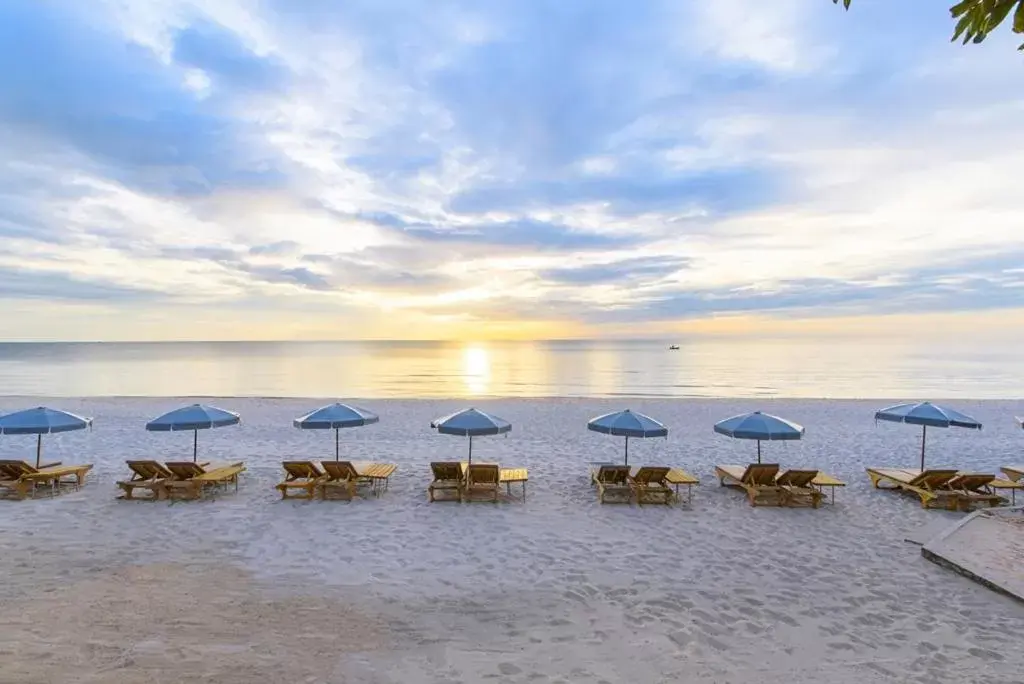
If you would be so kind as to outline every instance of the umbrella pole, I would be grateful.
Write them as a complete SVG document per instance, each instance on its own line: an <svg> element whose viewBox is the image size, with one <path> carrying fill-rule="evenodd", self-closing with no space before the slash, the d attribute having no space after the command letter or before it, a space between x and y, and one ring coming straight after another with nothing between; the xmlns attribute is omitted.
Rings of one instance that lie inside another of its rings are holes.
<svg viewBox="0 0 1024 684"><path fill-rule="evenodd" d="M472 435L469 435L469 450L468 463L471 464L472 462Z"/></svg>
<svg viewBox="0 0 1024 684"><path fill-rule="evenodd" d="M42 436L42 432L37 437L36 465L37 470L40 466L41 460Z"/></svg>
<svg viewBox="0 0 1024 684"><path fill-rule="evenodd" d="M757 456L758 464L761 464L761 440L757 440Z"/></svg>
<svg viewBox="0 0 1024 684"><path fill-rule="evenodd" d="M925 457L926 437L927 425L923 425L922 428L921 458L921 463L920 467L923 472L925 465Z"/></svg>
<svg viewBox="0 0 1024 684"><path fill-rule="evenodd" d="M625 457L624 464L628 466L628 450L629 442L629 438L628 434L625 438Z"/></svg>
<svg viewBox="0 0 1024 684"><path fill-rule="evenodd" d="M194 430L193 458L194 463L197 462L197 448L198 434L198 430Z"/></svg>
<svg viewBox="0 0 1024 684"><path fill-rule="evenodd" d="M335 427L336 445L335 443L336 449L335 448L336 455L336 462L340 460L339 433L339 429Z"/></svg>

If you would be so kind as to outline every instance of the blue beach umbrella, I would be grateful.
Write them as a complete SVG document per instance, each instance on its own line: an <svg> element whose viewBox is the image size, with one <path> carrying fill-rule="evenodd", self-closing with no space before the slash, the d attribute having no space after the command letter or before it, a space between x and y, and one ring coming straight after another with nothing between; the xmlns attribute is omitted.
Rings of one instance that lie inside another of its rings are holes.
<svg viewBox="0 0 1024 684"><path fill-rule="evenodd" d="M756 412L738 415L721 421L714 425L714 432L738 439L757 440L757 449L758 463L761 463L761 441L798 440L804 435L805 429L801 426L776 416L756 411Z"/></svg>
<svg viewBox="0 0 1024 684"><path fill-rule="evenodd" d="M628 466L628 447L630 438L666 437L668 433L667 427L658 421L643 414L626 409L622 411L599 416L588 421L587 428L596 432L625 437L624 463Z"/></svg>
<svg viewBox="0 0 1024 684"><path fill-rule="evenodd" d="M29 434L37 434L36 467L40 467L41 462L42 440L42 434L59 433L84 429L92 425L92 418L86 418L64 411L43 407L39 407L19 411L0 416L0 434L22 435Z"/></svg>
<svg viewBox="0 0 1024 684"><path fill-rule="evenodd" d="M927 427L933 427L943 428L956 427L982 430L982 424L973 418L955 410L933 404L928 402L893 405L875 412L875 419L890 422L896 422L922 426L921 458L920 469L924 470Z"/></svg>
<svg viewBox="0 0 1024 684"><path fill-rule="evenodd" d="M474 436L494 435L508 433L511 429L511 424L503 419L486 413L475 408L469 408L435 420L431 422L430 426L439 432L437 433L469 437L469 455L468 462L472 462L472 440Z"/></svg>
<svg viewBox="0 0 1024 684"><path fill-rule="evenodd" d="M215 428L235 425L240 422L240 416L236 413L208 405L194 404L173 410L146 423L145 430L161 432L190 430L194 432L193 460L197 462L197 450L198 430Z"/></svg>
<svg viewBox="0 0 1024 684"><path fill-rule="evenodd" d="M339 403L335 403L320 408L293 420L294 427L301 429L331 429L335 430L336 461L340 459L339 430L343 428L359 427L379 422L379 417L375 414L364 409Z"/></svg>

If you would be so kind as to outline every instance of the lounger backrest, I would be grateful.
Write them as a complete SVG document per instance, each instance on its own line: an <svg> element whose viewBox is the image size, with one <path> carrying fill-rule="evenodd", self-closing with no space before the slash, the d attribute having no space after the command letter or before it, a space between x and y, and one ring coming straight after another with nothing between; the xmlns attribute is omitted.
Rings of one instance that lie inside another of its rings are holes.
<svg viewBox="0 0 1024 684"><path fill-rule="evenodd" d="M133 473L139 479L147 480L152 479L173 477L173 473L160 463L156 461L148 460L130 460L126 462Z"/></svg>
<svg viewBox="0 0 1024 684"><path fill-rule="evenodd" d="M18 478L24 475L36 473L39 471L26 462L18 460L0 460L0 470L12 478Z"/></svg>
<svg viewBox="0 0 1024 684"><path fill-rule="evenodd" d="M657 483L664 482L668 475L670 468L666 467L657 467L645 466L639 468L635 476L633 477L634 481L642 484Z"/></svg>
<svg viewBox="0 0 1024 684"><path fill-rule="evenodd" d="M625 484L628 480L630 473L630 467L623 465L604 465L599 467L596 478L600 483L612 485L617 484Z"/></svg>
<svg viewBox="0 0 1024 684"><path fill-rule="evenodd" d="M948 482L947 486L952 489L960 490L970 492L977 492L982 488L988 485L995 479L994 475L979 473L961 473Z"/></svg>
<svg viewBox="0 0 1024 684"><path fill-rule="evenodd" d="M469 464L467 471L467 482L470 484L496 484L499 482L500 472L499 466L494 464Z"/></svg>
<svg viewBox="0 0 1024 684"><path fill-rule="evenodd" d="M358 474L352 463L348 461L323 461L321 465L330 481L345 481L354 479L358 479Z"/></svg>
<svg viewBox="0 0 1024 684"><path fill-rule="evenodd" d="M183 480L187 480L207 472L200 464L192 462L169 462L165 463L167 468L176 478Z"/></svg>
<svg viewBox="0 0 1024 684"><path fill-rule="evenodd" d="M456 481L462 479L462 470L459 462L432 462L430 465L435 481Z"/></svg>
<svg viewBox="0 0 1024 684"><path fill-rule="evenodd" d="M776 479L776 484L795 487L809 487L818 474L818 470L786 470L778 475Z"/></svg>
<svg viewBox="0 0 1024 684"><path fill-rule="evenodd" d="M950 469L938 469L934 470L926 470L915 477L908 483L909 485L931 489L938 489L946 487L952 479L956 477L958 471Z"/></svg>
<svg viewBox="0 0 1024 684"><path fill-rule="evenodd" d="M314 479L318 477L322 474L313 462L309 461L284 461L282 465L288 476L293 479Z"/></svg>
<svg viewBox="0 0 1024 684"><path fill-rule="evenodd" d="M741 480L745 484L767 486L774 485L780 466L777 464L750 464L746 469Z"/></svg>

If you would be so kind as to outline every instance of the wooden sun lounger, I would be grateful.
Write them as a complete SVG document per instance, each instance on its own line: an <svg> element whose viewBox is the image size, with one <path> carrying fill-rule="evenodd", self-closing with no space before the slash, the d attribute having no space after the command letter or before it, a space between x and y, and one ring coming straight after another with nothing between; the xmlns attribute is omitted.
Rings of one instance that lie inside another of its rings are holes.
<svg viewBox="0 0 1024 684"><path fill-rule="evenodd" d="M957 493L949 488L949 483L957 476L958 471L954 469L931 469L927 470L887 468L868 468L867 472L875 488L884 489L895 489L914 494L920 498L922 507L927 508L943 508L954 511L959 505Z"/></svg>
<svg viewBox="0 0 1024 684"><path fill-rule="evenodd" d="M115 484L124 492L119 498L130 500L136 499L134 490L139 489L148 491L150 495L139 498L146 500L155 500L160 498L164 481L175 479L175 475L160 462L152 460L130 460L126 462L132 474L129 480L119 481Z"/></svg>
<svg viewBox="0 0 1024 684"><path fill-rule="evenodd" d="M787 506L801 506L806 505L817 509L825 496L819 489L815 488L814 483L820 472L816 470L787 470L777 475L775 479L775 484L784 490L783 504Z"/></svg>
<svg viewBox="0 0 1024 684"><path fill-rule="evenodd" d="M378 496L387 489L389 478L397 468L394 464L376 463L355 463L348 461L322 461L320 465L326 475L319 484L322 499L326 499L335 493L340 493L342 498L352 501L358 494L358 486L363 485L369 485L374 495Z"/></svg>
<svg viewBox="0 0 1024 684"><path fill-rule="evenodd" d="M317 486L325 479L325 474L314 461L285 461L281 464L285 472L285 479L275 486L280 491L282 499L314 499ZM289 494L294 491L298 493Z"/></svg>
<svg viewBox="0 0 1024 684"><path fill-rule="evenodd" d="M1016 482L1024 480L1024 464L1020 465L1003 466L1001 469L1006 476L1009 481Z"/></svg>
<svg viewBox="0 0 1024 684"><path fill-rule="evenodd" d="M957 493L958 508L965 511L970 510L977 504L986 504L991 507L1007 504L1007 499L998 493L998 489L1010 489L1015 499L1015 489L1021 486L1016 483L1008 482L990 474L961 472L948 483L947 487Z"/></svg>
<svg viewBox="0 0 1024 684"><path fill-rule="evenodd" d="M351 501L358 495L358 484L370 484L369 480L361 481L359 475L351 461L328 461L320 463L326 475L319 484L321 499L325 500L336 494L342 498Z"/></svg>
<svg viewBox="0 0 1024 684"><path fill-rule="evenodd" d="M629 466L604 464L591 468L591 483L598 488L599 503L631 503L633 491L629 481L631 471Z"/></svg>
<svg viewBox="0 0 1024 684"><path fill-rule="evenodd" d="M438 493L454 493L454 500L461 502L463 497L464 476L460 462L432 462L430 465L433 477L432 481L428 486L428 495L430 503L438 499Z"/></svg>
<svg viewBox="0 0 1024 684"><path fill-rule="evenodd" d="M463 492L463 501L471 501L481 499L497 503L500 490L500 467L496 464L481 464L476 463L465 466L465 482Z"/></svg>
<svg viewBox="0 0 1024 684"><path fill-rule="evenodd" d="M747 495L751 506L765 505L774 506L783 506L787 495L784 489L776 483L776 478L779 473L779 464L751 464L745 467L740 465L716 465L715 471L720 480L720 485L744 489Z"/></svg>
<svg viewBox="0 0 1024 684"><path fill-rule="evenodd" d="M630 485L638 505L646 503L653 503L671 505L674 499L674 491L668 481L668 476L671 469L667 467L642 466L638 469L636 473L629 478Z"/></svg>
<svg viewBox="0 0 1024 684"><path fill-rule="evenodd" d="M87 473L93 468L92 464L52 465L38 469L23 461L15 460L0 460L0 488L8 490L19 500L24 499L30 495L34 497L39 486L46 486L51 494L59 492L62 486L68 486L78 489L84 484Z"/></svg>
<svg viewBox="0 0 1024 684"><path fill-rule="evenodd" d="M175 480L164 480L158 489L158 498L179 499L201 499L207 491L225 488L233 483L236 492L238 487L238 476L247 469L242 462L222 464L205 464L190 462L167 462L166 466L175 476Z"/></svg>

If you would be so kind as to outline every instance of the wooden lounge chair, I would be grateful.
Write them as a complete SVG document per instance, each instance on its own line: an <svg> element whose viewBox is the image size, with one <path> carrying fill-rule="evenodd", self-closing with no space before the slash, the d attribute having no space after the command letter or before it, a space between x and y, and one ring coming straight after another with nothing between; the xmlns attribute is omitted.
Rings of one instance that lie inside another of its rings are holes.
<svg viewBox="0 0 1024 684"><path fill-rule="evenodd" d="M325 461L320 464L326 474L319 484L321 498L326 499L336 495L347 500L353 500L358 494L358 485L371 483L367 480L361 481L359 474L353 464L349 461Z"/></svg>
<svg viewBox="0 0 1024 684"><path fill-rule="evenodd" d="M779 464L751 464L745 467L738 465L719 465L715 467L716 475L720 478L720 485L744 489L747 495L751 506L765 505L774 506L780 506L785 505L786 491L776 483L776 478L779 472Z"/></svg>
<svg viewBox="0 0 1024 684"><path fill-rule="evenodd" d="M932 469L923 471L915 469L878 468L868 468L867 472L875 488L884 489L894 489L919 496L923 508L934 508L939 507L954 511L959 505L957 493L949 489L949 483L957 476L958 471L954 469Z"/></svg>
<svg viewBox="0 0 1024 684"><path fill-rule="evenodd" d="M58 493L62 487L68 486L78 489L84 484L87 473L93 468L91 464L53 465L37 468L23 461L15 460L0 460L0 488L7 490L17 499L24 499L30 495L34 496L38 488L45 487L51 494Z"/></svg>
<svg viewBox="0 0 1024 684"><path fill-rule="evenodd" d="M428 487L429 502L438 500L438 493L454 493L454 500L462 501L464 481L461 464L457 462L432 462L430 465L433 476L433 480Z"/></svg>
<svg viewBox="0 0 1024 684"><path fill-rule="evenodd" d="M281 492L282 499L296 498L305 499L314 499L316 487L326 478L324 472L312 461L286 461L282 463L286 478L275 487ZM298 493L289 494L294 491Z"/></svg>
<svg viewBox="0 0 1024 684"><path fill-rule="evenodd" d="M597 488L600 503L631 503L633 491L629 481L630 475L630 467L625 465L612 465L604 464L591 469L591 481Z"/></svg>
<svg viewBox="0 0 1024 684"><path fill-rule="evenodd" d="M961 472L951 479L947 485L948 489L953 490L957 496L957 507L962 510L971 510L975 504L986 504L991 507L998 506L1008 501L993 490L992 485L997 479L994 475L979 473L965 473Z"/></svg>
<svg viewBox="0 0 1024 684"><path fill-rule="evenodd" d="M136 489L148 490L150 495L139 498L153 500L160 498L163 491L162 486L165 480L175 480L175 475L160 462L152 460L130 460L126 462L132 474L129 480L116 482L123 493L119 498L130 500L138 498L134 495Z"/></svg>
<svg viewBox="0 0 1024 684"><path fill-rule="evenodd" d="M477 499L498 502L500 487L500 467L496 464L469 464L465 470L465 482L463 492L463 500L472 501Z"/></svg>
<svg viewBox="0 0 1024 684"><path fill-rule="evenodd" d="M638 504L653 503L671 505L674 499L674 491L668 481L668 475L671 469L667 467L659 467L645 466L639 468L636 473L630 477L629 482L635 498Z"/></svg>
<svg viewBox="0 0 1024 684"><path fill-rule="evenodd" d="M172 480L164 480L158 488L158 498L183 499L201 499L207 492L222 489L233 484L236 492L238 487L238 476L246 470L243 462L223 463L218 464L186 462L166 462L167 469L176 477Z"/></svg>
<svg viewBox="0 0 1024 684"><path fill-rule="evenodd" d="M1015 482L1020 481L1024 481L1024 464L1020 465L1004 466L1001 470L1006 476L1008 480Z"/></svg>
<svg viewBox="0 0 1024 684"><path fill-rule="evenodd" d="M787 506L810 506L817 509L825 496L819 489L814 488L814 483L820 472L816 470L787 470L777 475L774 483L784 491L783 504Z"/></svg>

